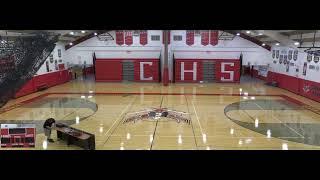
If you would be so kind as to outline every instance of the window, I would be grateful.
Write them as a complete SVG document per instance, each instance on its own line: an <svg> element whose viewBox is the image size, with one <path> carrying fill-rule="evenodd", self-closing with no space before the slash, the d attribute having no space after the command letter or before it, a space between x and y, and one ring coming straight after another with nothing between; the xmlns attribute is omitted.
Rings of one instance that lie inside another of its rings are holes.
<svg viewBox="0 0 320 180"><path fill-rule="evenodd" d="M160 41L160 35L151 35L151 40L154 41Z"/></svg>
<svg viewBox="0 0 320 180"><path fill-rule="evenodd" d="M180 35L174 35L173 39L175 40L173 41L182 41L182 36Z"/></svg>

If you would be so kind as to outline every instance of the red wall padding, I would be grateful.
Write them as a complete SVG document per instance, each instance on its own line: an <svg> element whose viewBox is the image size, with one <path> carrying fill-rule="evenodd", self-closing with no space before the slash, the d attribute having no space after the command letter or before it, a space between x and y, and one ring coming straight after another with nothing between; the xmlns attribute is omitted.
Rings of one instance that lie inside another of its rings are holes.
<svg viewBox="0 0 320 180"><path fill-rule="evenodd" d="M34 83L34 79L32 79L26 83L15 95L15 97L20 97L25 95L30 94L36 91L35 88Z"/></svg>
<svg viewBox="0 0 320 180"><path fill-rule="evenodd" d="M215 66L216 72L215 72L216 77L216 81L219 82L230 82L235 83L240 82L240 61L238 60L228 60L223 59L219 60L216 60ZM225 71L233 71L234 76L232 81L224 81L223 78L228 79L230 79L230 73L226 72L222 72L222 70L221 63L225 63L223 62L228 63L233 63L233 66L229 65L225 65Z"/></svg>
<svg viewBox="0 0 320 180"><path fill-rule="evenodd" d="M189 59L176 59L175 64L175 81L177 82L198 82L203 80L203 76L202 78L203 72L202 62L203 60L210 61L215 61L215 69L216 81L219 82L231 82L235 83L236 82L240 82L240 61L236 59L205 59L201 60ZM185 70L192 70L193 68L193 62L197 62L197 80L193 81L193 73L185 73L185 81L181 80L181 62L185 62ZM226 72L222 73L221 70L221 64L222 62L231 63L233 63L233 66L227 65L225 65L225 71L232 71L234 72L233 81L225 81L221 80L222 77L230 79L230 74Z"/></svg>
<svg viewBox="0 0 320 180"><path fill-rule="evenodd" d="M187 59L182 60L176 59L175 62L175 82L193 82L197 82L202 81L202 73L203 75L202 68L202 60L193 60L195 59L185 60ZM197 64L197 79L194 81L193 78L193 73L189 72L185 72L184 76L184 80L181 80L181 62L184 62L184 69L187 70L193 70L193 63L196 62Z"/></svg>
<svg viewBox="0 0 320 180"><path fill-rule="evenodd" d="M69 70L61 70L63 71L58 71L40 75L35 76L29 81L15 94L15 98L16 98L33 93L37 91L39 86L45 86L49 88L50 87L68 82L71 78L69 75Z"/></svg>
<svg viewBox="0 0 320 180"><path fill-rule="evenodd" d="M135 60L134 65L134 72L135 70L134 77L135 81L153 82L159 82L159 60L157 59L153 60ZM144 64L144 78L152 77L154 79L152 80L141 80L140 77L140 62L152 62L152 65Z"/></svg>
<svg viewBox="0 0 320 180"><path fill-rule="evenodd" d="M267 82L272 82L274 81L278 83L278 87L282 88L297 94L308 98L316 101L320 102L320 83L306 80L295 77L269 71L268 74Z"/></svg>
<svg viewBox="0 0 320 180"><path fill-rule="evenodd" d="M96 81L105 82L115 82L122 81L122 60L101 59L100 59L97 59L95 63L95 69Z"/></svg>
<svg viewBox="0 0 320 180"><path fill-rule="evenodd" d="M59 69L60 70L64 70L65 68L65 64L60 64L58 65Z"/></svg>
<svg viewBox="0 0 320 180"><path fill-rule="evenodd" d="M304 96L313 100L320 102L320 83L315 82L306 80L301 80L299 89L300 95Z"/></svg>

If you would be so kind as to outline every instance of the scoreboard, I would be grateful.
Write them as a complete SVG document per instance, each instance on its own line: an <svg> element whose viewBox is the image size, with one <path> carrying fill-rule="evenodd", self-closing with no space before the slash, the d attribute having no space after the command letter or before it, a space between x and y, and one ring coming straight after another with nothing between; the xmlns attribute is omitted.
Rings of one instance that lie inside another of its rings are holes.
<svg viewBox="0 0 320 180"><path fill-rule="evenodd" d="M36 128L35 124L1 124L1 146L2 148L9 147L35 147Z"/></svg>

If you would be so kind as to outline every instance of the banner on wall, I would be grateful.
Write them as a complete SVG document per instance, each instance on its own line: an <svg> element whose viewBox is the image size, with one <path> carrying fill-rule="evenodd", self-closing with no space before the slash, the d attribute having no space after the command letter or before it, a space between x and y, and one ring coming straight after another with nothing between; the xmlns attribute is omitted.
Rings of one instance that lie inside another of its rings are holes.
<svg viewBox="0 0 320 180"><path fill-rule="evenodd" d="M296 49L293 54L293 60L296 61L298 56L298 51Z"/></svg>
<svg viewBox="0 0 320 180"><path fill-rule="evenodd" d="M274 60L275 56L275 50L273 50L272 53L272 57Z"/></svg>
<svg viewBox="0 0 320 180"><path fill-rule="evenodd" d="M148 35L146 30L142 30L144 31L140 31L140 44L142 45L146 45L148 42Z"/></svg>
<svg viewBox="0 0 320 180"><path fill-rule="evenodd" d="M210 43L213 47L214 46L218 44L218 40L219 36L218 38L219 32L220 31L215 30L211 30L210 33Z"/></svg>
<svg viewBox="0 0 320 180"><path fill-rule="evenodd" d="M202 31L201 32L201 44L205 46L209 44L209 31L208 30L204 30Z"/></svg>
<svg viewBox="0 0 320 180"><path fill-rule="evenodd" d="M288 60L292 60L293 52L292 50L289 50L288 55Z"/></svg>
<svg viewBox="0 0 320 180"><path fill-rule="evenodd" d="M305 61L303 68L303 75L306 76L307 67L307 63Z"/></svg>
<svg viewBox="0 0 320 180"><path fill-rule="evenodd" d="M124 43L124 34L122 30L120 31L116 31L116 44L121 45L125 44Z"/></svg>
<svg viewBox="0 0 320 180"><path fill-rule="evenodd" d="M125 44L128 45L132 45L133 43L133 35L132 31L125 31Z"/></svg>
<svg viewBox="0 0 320 180"><path fill-rule="evenodd" d="M194 30L187 30L186 33L186 44L190 46L194 44Z"/></svg>
<svg viewBox="0 0 320 180"><path fill-rule="evenodd" d="M290 63L287 63L286 66L286 72L289 72Z"/></svg>

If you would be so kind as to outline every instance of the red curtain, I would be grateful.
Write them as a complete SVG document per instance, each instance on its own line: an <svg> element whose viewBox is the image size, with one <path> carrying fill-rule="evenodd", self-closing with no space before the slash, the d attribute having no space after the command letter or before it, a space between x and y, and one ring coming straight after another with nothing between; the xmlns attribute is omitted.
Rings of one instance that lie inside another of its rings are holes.
<svg viewBox="0 0 320 180"><path fill-rule="evenodd" d="M125 44L124 43L124 34L122 30L120 31L116 31L116 44L121 45Z"/></svg>
<svg viewBox="0 0 320 180"><path fill-rule="evenodd" d="M204 30L202 31L201 32L201 44L205 46L209 44L209 31L208 30Z"/></svg>
<svg viewBox="0 0 320 180"><path fill-rule="evenodd" d="M125 31L125 44L128 45L132 45L133 43L132 31Z"/></svg>
<svg viewBox="0 0 320 180"><path fill-rule="evenodd" d="M147 31L140 31L140 44L142 45L146 45L148 42L148 38Z"/></svg>
<svg viewBox="0 0 320 180"><path fill-rule="evenodd" d="M194 30L187 30L186 33L186 44L190 46L194 44Z"/></svg>
<svg viewBox="0 0 320 180"><path fill-rule="evenodd" d="M218 34L219 31L213 30L211 30L210 35L210 43L213 47L214 46L218 44L218 36L219 32Z"/></svg>

